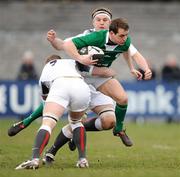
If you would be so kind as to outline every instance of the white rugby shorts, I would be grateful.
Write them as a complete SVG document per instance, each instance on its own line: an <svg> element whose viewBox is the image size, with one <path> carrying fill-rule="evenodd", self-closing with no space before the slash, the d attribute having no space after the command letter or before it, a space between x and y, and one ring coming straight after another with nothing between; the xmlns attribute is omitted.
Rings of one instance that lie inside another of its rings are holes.
<svg viewBox="0 0 180 177"><path fill-rule="evenodd" d="M89 84L93 85L96 89L103 84L109 80L113 78L111 77L106 78L102 77L88 76L86 77L84 77L85 82L88 84Z"/></svg>
<svg viewBox="0 0 180 177"><path fill-rule="evenodd" d="M46 102L54 102L64 107L64 108L74 112L80 112L85 110L88 108L90 100L90 91L89 87L84 81L82 78L62 78L55 79L51 86L50 91L46 100Z"/></svg>
<svg viewBox="0 0 180 177"><path fill-rule="evenodd" d="M98 91L91 85L89 85L91 94L91 98L90 102L89 109L92 109L96 107L97 106L108 105L110 104L114 106L114 102L111 97L107 96L102 93Z"/></svg>

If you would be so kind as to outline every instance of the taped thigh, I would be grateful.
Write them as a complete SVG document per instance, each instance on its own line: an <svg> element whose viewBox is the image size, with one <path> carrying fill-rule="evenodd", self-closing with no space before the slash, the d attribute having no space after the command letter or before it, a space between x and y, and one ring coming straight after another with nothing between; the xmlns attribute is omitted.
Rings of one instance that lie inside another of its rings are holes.
<svg viewBox="0 0 180 177"><path fill-rule="evenodd" d="M115 117L115 112L113 108L105 108L101 110L98 114L100 118L105 118L111 116Z"/></svg>
<svg viewBox="0 0 180 177"><path fill-rule="evenodd" d="M48 112L43 114L43 119L45 120L46 119L50 119L56 122L59 120L59 117L52 113Z"/></svg>

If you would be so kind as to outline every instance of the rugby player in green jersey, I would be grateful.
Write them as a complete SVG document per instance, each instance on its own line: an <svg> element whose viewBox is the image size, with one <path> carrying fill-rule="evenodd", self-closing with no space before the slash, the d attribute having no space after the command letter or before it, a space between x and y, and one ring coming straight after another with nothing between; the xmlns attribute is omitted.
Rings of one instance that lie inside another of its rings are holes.
<svg viewBox="0 0 180 177"><path fill-rule="evenodd" d="M82 36L75 37L69 40L64 41L63 44L57 42L56 38L50 37L49 40L54 47L55 45L57 49L63 48L70 56L79 62L85 65L94 65L93 68L97 70L102 67L110 67L113 61L116 60L121 53L124 53L128 58L130 54L128 52L131 45L131 39L129 35L129 26L126 20L122 18L119 18L112 21L109 30L103 30L95 32ZM128 99L127 94L121 85L116 79L112 78L107 79L102 84L102 80L96 77L91 79L91 81L94 80L94 83L91 83L96 89L109 96L115 100L117 104L116 105L116 125L113 132L115 136L123 137L123 143L127 146L132 146L132 142L128 137L123 130L123 123L126 113L127 109ZM87 46L94 46L102 48L105 54L104 59L95 64L92 60L90 55L80 55L77 50ZM146 61L142 55L137 58L133 58L138 65L144 72L144 79L146 80L151 79L152 73Z"/></svg>

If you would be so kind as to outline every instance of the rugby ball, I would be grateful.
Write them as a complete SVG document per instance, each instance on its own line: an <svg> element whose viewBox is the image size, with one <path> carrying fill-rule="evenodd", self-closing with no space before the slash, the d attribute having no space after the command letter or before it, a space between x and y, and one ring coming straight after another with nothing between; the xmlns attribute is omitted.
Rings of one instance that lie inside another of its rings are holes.
<svg viewBox="0 0 180 177"><path fill-rule="evenodd" d="M86 55L91 54L92 55L92 59L95 60L96 59L100 60L104 57L104 53L103 50L95 46L86 46L88 47L83 47L83 48L79 50L79 53L82 55Z"/></svg>

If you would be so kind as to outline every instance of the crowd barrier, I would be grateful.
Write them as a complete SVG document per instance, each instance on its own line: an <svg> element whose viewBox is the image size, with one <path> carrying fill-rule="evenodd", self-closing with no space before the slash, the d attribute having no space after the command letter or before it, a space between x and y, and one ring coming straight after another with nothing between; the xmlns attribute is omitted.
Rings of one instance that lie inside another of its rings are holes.
<svg viewBox="0 0 180 177"><path fill-rule="evenodd" d="M129 103L128 106L127 116L134 117L140 116L147 117L155 117L157 118L167 116L173 116L180 117L180 83L170 83L159 81L125 81L121 82L128 94ZM39 87L37 81L20 81L0 80L0 118L3 118L29 114L38 107L41 101L39 91Z"/></svg>

